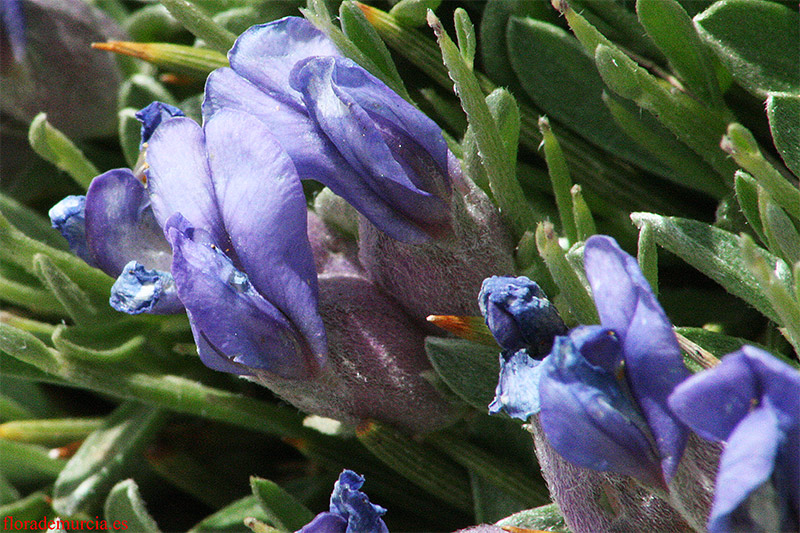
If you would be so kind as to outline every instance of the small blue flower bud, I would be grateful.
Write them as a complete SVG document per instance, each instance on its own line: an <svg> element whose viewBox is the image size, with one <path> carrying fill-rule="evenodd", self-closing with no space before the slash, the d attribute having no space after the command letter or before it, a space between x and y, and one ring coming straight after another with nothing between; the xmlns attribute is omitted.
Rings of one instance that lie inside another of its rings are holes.
<svg viewBox="0 0 800 533"><path fill-rule="evenodd" d="M518 278L494 276L483 281L478 299L481 312L485 319L487 325L497 341L505 350L514 351L525 348L530 356L539 359L549 353L555 336L566 334L566 328L557 311L537 284L523 275Z"/></svg>

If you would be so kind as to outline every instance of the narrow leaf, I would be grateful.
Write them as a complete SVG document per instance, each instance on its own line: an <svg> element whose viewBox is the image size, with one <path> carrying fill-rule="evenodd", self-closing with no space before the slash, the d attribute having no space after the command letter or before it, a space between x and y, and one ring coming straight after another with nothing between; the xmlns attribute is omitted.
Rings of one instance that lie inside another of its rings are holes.
<svg viewBox="0 0 800 533"><path fill-rule="evenodd" d="M217 68L228 66L228 61L226 56L218 51L204 48L169 43L111 41L103 43L93 43L92 48L108 51L123 55L134 57L175 73L198 77L204 77Z"/></svg>
<svg viewBox="0 0 800 533"><path fill-rule="evenodd" d="M750 175L743 171L737 171L735 175L735 187L736 198L743 214L756 234L763 243L767 242L761 220L758 203L758 185L755 180Z"/></svg>
<svg viewBox="0 0 800 533"><path fill-rule="evenodd" d="M536 243L539 251L561 292L558 296L563 296L569 306L569 310L579 323L589 325L599 323L599 317L588 288L583 282L567 259L564 251L558 242L558 238L551 223L545 222L538 225L536 232Z"/></svg>
<svg viewBox="0 0 800 533"><path fill-rule="evenodd" d="M606 87L592 61L576 39L566 31L555 25L531 18L510 17L505 38L508 49L507 53L515 74L526 95L532 100L552 119L568 126L571 130L614 154L660 175L669 174L668 170L658 160L636 146L613 120L609 111L603 103L601 96Z"/></svg>
<svg viewBox="0 0 800 533"><path fill-rule="evenodd" d="M191 533L226 533L241 532L244 521L248 518L254 518L260 520L266 520L268 519L255 496L250 495L238 500L237 500L204 519L198 524L188 531Z"/></svg>
<svg viewBox="0 0 800 533"><path fill-rule="evenodd" d="M769 243L770 250L782 257L790 264L800 261L800 235L797 229L785 212L762 187L758 189L758 206L763 229Z"/></svg>
<svg viewBox="0 0 800 533"><path fill-rule="evenodd" d="M684 82L689 90L706 103L714 107L723 107L722 93L717 79L715 67L703 43L697 34L691 19L682 6L675 0L637 0L636 6L638 17L648 34L667 58L673 70Z"/></svg>
<svg viewBox="0 0 800 533"><path fill-rule="evenodd" d="M514 495L528 506L541 505L550 501L549 493L543 480L533 478L522 472L511 462L503 460L472 444L459 435L458 437L446 432L440 432L429 435L425 441L431 443L441 451L463 466L479 474L500 488Z"/></svg>
<svg viewBox="0 0 800 533"><path fill-rule="evenodd" d="M408 100L408 95L401 77L387 47L372 25L368 21L355 2L345 1L340 6L339 15L343 33L361 50L386 77L392 80L392 87L400 87L404 90L400 94Z"/></svg>
<svg viewBox="0 0 800 533"><path fill-rule="evenodd" d="M593 216L588 205L585 200L582 193L582 189L580 185L576 184L570 189L577 233L577 237L579 241L585 241L589 237L597 233L596 227Z"/></svg>
<svg viewBox="0 0 800 533"><path fill-rule="evenodd" d="M34 271L42 282L56 297L70 316L76 323L87 324L96 321L98 317L98 310L85 292L60 269L56 265L50 258L43 254L36 254L33 258Z"/></svg>
<svg viewBox="0 0 800 533"><path fill-rule="evenodd" d="M160 531L155 521L147 511L145 504L141 497L137 484L133 479L126 479L116 484L109 493L104 505L104 514L108 524L112 524L117 522L126 523L128 530L145 533L156 533Z"/></svg>
<svg viewBox="0 0 800 533"><path fill-rule="evenodd" d="M58 446L83 439L102 424L102 419L96 418L66 418L61 419L14 420L0 424L0 438L20 442L50 446Z"/></svg>
<svg viewBox="0 0 800 533"><path fill-rule="evenodd" d="M800 221L800 190L777 171L764 157L752 133L740 124L731 123L720 145L723 150L733 156L734 160L754 177L758 183L768 191L776 201L791 215L796 219Z"/></svg>
<svg viewBox="0 0 800 533"><path fill-rule="evenodd" d="M314 518L314 514L293 496L272 481L257 477L251 477L250 482L253 493L267 517L266 521L277 528L288 531L295 531L300 529Z"/></svg>
<svg viewBox="0 0 800 533"><path fill-rule="evenodd" d="M226 55L232 47L237 36L219 25L204 11L189 0L161 0L161 4L188 30L198 38L202 40L211 48Z"/></svg>
<svg viewBox="0 0 800 533"><path fill-rule="evenodd" d="M568 167L559 143L550 126L549 120L545 117L539 117L539 127L542 134L545 157L562 226L563 231L571 244L577 242L577 229L575 223L575 216L572 199L570 192L572 185Z"/></svg>
<svg viewBox="0 0 800 533"><path fill-rule="evenodd" d="M698 221L674 217L668 217L647 213L633 213L630 218L639 227L648 222L653 229L655 239L659 244L723 286L730 293L741 298L769 318L780 323L780 319L758 281L750 271L740 253L740 238L731 233ZM766 261L771 271L778 269L780 282L788 287L791 275L784 262L766 251L759 249L755 252Z"/></svg>
<svg viewBox="0 0 800 533"><path fill-rule="evenodd" d="M108 418L102 427L91 434L84 442L59 475L54 487L53 496L53 507L58 512L69 516L81 511L91 514L103 495L120 479L132 460L150 440L161 425L163 418L158 410L133 402L126 402L116 409Z"/></svg>
<svg viewBox="0 0 800 533"><path fill-rule="evenodd" d="M464 9L459 7L454 11L454 20L457 39L458 47L468 67L472 70L477 45L475 29L470 19L468 14Z"/></svg>
<svg viewBox="0 0 800 533"><path fill-rule="evenodd" d="M417 27L425 25L427 12L429 10L435 11L441 3L441 0L399 0L388 13L393 17L402 25L413 27Z"/></svg>
<svg viewBox="0 0 800 533"><path fill-rule="evenodd" d="M51 483L59 474L65 466L65 461L51 457L48 449L42 446L0 439L0 472L10 483Z"/></svg>
<svg viewBox="0 0 800 533"><path fill-rule="evenodd" d="M534 509L525 510L503 519L497 523L498 526L509 528L520 528L520 531L532 530L533 531L541 530L548 531L568 531L566 523L558 507L554 502Z"/></svg>
<svg viewBox="0 0 800 533"><path fill-rule="evenodd" d="M640 226L637 261L643 274L648 281L654 294L658 297L658 261L656 243L652 226L646 222Z"/></svg>
<svg viewBox="0 0 800 533"><path fill-rule="evenodd" d="M453 461L430 446L416 441L387 426L374 422L361 424L357 431L357 438L370 452L397 472L423 489L457 508L467 511L471 510L471 495L468 489L469 483L466 471Z"/></svg>
<svg viewBox="0 0 800 533"><path fill-rule="evenodd" d="M628 106L623 105L619 97L604 93L602 99L616 122L628 136L662 162L673 171L663 176L673 182L706 193L716 199L721 199L731 192L724 178L720 175L694 151L676 139L675 135L664 127L654 128L649 122L644 120L641 112L632 112ZM648 112L646 116L652 116Z"/></svg>
<svg viewBox="0 0 800 533"><path fill-rule="evenodd" d="M85 189L89 186L92 179L100 173L97 169L72 142L72 141L48 122L46 114L42 112L37 115L30 124L28 135L30 145L37 154L66 173Z"/></svg>
<svg viewBox="0 0 800 533"><path fill-rule="evenodd" d="M746 265L757 280L763 292L775 311L779 318L778 323L785 328L787 338L792 344L797 354L800 355L800 304L793 296L785 283L776 276L773 270L762 255L758 254L756 246L748 236L744 235L740 239L742 256Z"/></svg>
<svg viewBox="0 0 800 533"><path fill-rule="evenodd" d="M522 235L526 229L532 228L535 218L516 179L514 170L515 162L508 160L498 128L490 112L477 79L466 63L455 45L446 33L437 18L429 11L428 22L434 31L442 53L442 58L454 83L463 107L474 130L477 146L490 180L491 189L502 214L518 236Z"/></svg>

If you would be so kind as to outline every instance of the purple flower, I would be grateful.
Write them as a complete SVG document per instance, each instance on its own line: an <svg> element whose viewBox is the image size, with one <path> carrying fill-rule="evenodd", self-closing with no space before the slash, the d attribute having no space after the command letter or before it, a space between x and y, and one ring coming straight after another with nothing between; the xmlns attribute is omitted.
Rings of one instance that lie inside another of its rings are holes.
<svg viewBox="0 0 800 533"><path fill-rule="evenodd" d="M687 438L687 430L667 406L667 398L674 388L690 375L684 364L672 326L643 275L635 258L624 252L612 238L598 235L588 238L585 247L584 264L602 326L614 331L620 339L625 370L625 381L638 407L644 416L655 440L655 446L661 461L664 478L668 482L676 472Z"/></svg>
<svg viewBox="0 0 800 533"><path fill-rule="evenodd" d="M351 470L344 470L335 484L330 500L330 510L319 514L308 524L296 533L388 533L388 530L381 517L387 510L369 502L368 496L359 490L364 485L364 478Z"/></svg>
<svg viewBox="0 0 800 533"><path fill-rule="evenodd" d="M602 325L575 328L566 337L557 337L551 353L539 363L518 354L503 361L497 397L492 405L494 411L501 409L518 417L527 418L538 411L544 431L553 447L567 459L583 467L633 476L649 484L663 487L675 473L686 443L687 431L667 407L667 397L678 384L689 375L682 362L679 348L670 323L654 296L635 259L622 251L614 240L605 236L594 236L586 241L584 263Z"/></svg>
<svg viewBox="0 0 800 533"><path fill-rule="evenodd" d="M552 445L563 457L574 464L602 472L613 472L634 477L652 486L663 486L661 467L647 423L623 385L618 380L614 368L620 368L621 345L614 331L598 326L584 326L572 330L569 335L556 338L552 353L541 363L539 384L540 420L545 434Z"/></svg>
<svg viewBox="0 0 800 533"><path fill-rule="evenodd" d="M694 375L676 388L669 398L669 404L678 417L703 438L726 443L720 460L713 505L708 524L710 532L737 531L800 531L800 372L765 352L749 345L723 358L718 366Z"/></svg>
<svg viewBox="0 0 800 533"><path fill-rule="evenodd" d="M458 166L435 123L354 62L342 56L331 41L304 19L289 17L250 28L239 37L229 54L230 68L219 69L210 75L207 83L203 111L205 121L224 109L240 110L260 120L275 136L294 164L301 179L316 179L345 199L374 224L392 237L409 242L422 242L449 230L450 169Z"/></svg>
<svg viewBox="0 0 800 533"><path fill-rule="evenodd" d="M183 311L183 306L178 298L170 270L172 255L171 248L164 235L162 225L155 219L144 176L137 176L129 169L113 169L94 178L85 196L70 196L55 205L49 213L53 225L67 240L72 251L91 265L118 279L111 291L110 304L119 311L135 314L143 312L156 313L173 313ZM166 104L154 103L136 114L142 122L142 144L146 144L155 128L165 117L181 116L182 112Z"/></svg>
<svg viewBox="0 0 800 533"><path fill-rule="evenodd" d="M179 296L187 310L201 358L207 367L246 375L258 368L290 379L314 375L324 361L326 350L325 329L317 309L318 292L316 272L307 235L305 198L294 165L263 123L244 113L224 109L206 121L202 128L190 119L181 117L166 119L149 139L146 157L149 193L155 219L164 227L173 250L172 270Z"/></svg>
<svg viewBox="0 0 800 533"><path fill-rule="evenodd" d="M492 334L504 350L515 351L525 348L532 357L539 359L549 353L555 336L566 334L566 328L557 311L537 284L526 277L522 276L515 278L495 276L484 280L478 299L481 312Z"/></svg>

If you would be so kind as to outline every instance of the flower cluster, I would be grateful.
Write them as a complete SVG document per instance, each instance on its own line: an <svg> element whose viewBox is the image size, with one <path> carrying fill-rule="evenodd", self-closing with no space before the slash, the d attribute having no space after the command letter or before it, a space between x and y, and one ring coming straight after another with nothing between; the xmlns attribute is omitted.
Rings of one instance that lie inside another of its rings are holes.
<svg viewBox="0 0 800 533"><path fill-rule="evenodd" d="M474 307L476 284L490 272L512 270L511 249L494 207L463 176L437 125L357 64L342 56L329 39L304 19L289 17L244 31L229 54L230 66L211 73L206 85L202 126L172 106L156 102L140 111L142 155L136 169L114 169L94 179L85 197L68 197L51 210L51 219L78 256L116 278L109 303L117 310L129 313L172 313L186 310L202 362L214 369L250 377L306 411L354 423L366 418L377 418L417 432L435 427L449 418L450 409L420 373L430 368L423 348L426 315ZM311 179L322 183L362 214L360 250L346 252L343 259L329 228L307 208L301 181ZM441 292L441 279L428 278L410 298L394 289L399 282L392 268L398 259L391 249L398 246L419 257L403 261L402 275L419 278L431 259L461 271L462 290ZM470 216L463 216L465 199L453 199L453 187L466 192ZM491 258L477 267L471 265L475 252Z"/></svg>
<svg viewBox="0 0 800 533"><path fill-rule="evenodd" d="M613 238L593 235L585 244L584 263L602 325L580 326L561 336L540 325L553 323L551 307L542 303L530 304L532 294L544 298L537 286L527 279L487 279L480 302L504 302L501 308L483 305L486 321L502 347L514 349L523 344L553 345L546 358L522 348L509 357L501 354L501 373L496 397L489 410L532 421L540 462L552 492L574 530L603 530L624 525L640 527L696 527L704 522L709 509L688 509L684 501L687 489L678 473L697 457L681 459L697 446L689 437L689 427L704 439L727 442L720 461L713 506L708 526L711 531L748 530L771 531L796 529L798 512L798 455L800 374L763 351L748 346L726 357L717 368L692 376L684 366L672 326L652 292L635 259L621 250ZM610 518L593 508L590 491L576 498L578 478L604 484L606 492L620 486L626 495ZM619 483L627 476L637 479L651 494L632 498L636 491ZM663 500L657 516L649 516L653 496ZM604 477L582 474L575 466L608 474ZM693 464L694 468L710 475L713 465ZM547 456L554 450L559 458Z"/></svg>

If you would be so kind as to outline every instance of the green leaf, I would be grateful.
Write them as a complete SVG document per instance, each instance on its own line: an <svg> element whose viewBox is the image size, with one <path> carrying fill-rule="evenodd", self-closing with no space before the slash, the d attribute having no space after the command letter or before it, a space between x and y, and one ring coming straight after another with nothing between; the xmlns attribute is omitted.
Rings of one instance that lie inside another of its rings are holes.
<svg viewBox="0 0 800 533"><path fill-rule="evenodd" d="M658 118L665 127L696 152L719 173L732 181L735 166L719 148L719 140L729 121L726 113L707 108L683 93L673 91L635 62L605 37L584 18L568 6L563 12L573 32L594 58L599 73L610 89L624 98L631 99Z"/></svg>
<svg viewBox="0 0 800 533"><path fill-rule="evenodd" d="M83 328L69 327L62 324L57 327L52 335L53 346L67 356L77 358L97 364L130 360L142 357L147 338L143 335L137 335L124 339L103 337L102 332L94 328L88 331ZM129 329L132 324L126 323L122 326Z"/></svg>
<svg viewBox="0 0 800 533"><path fill-rule="evenodd" d="M502 527L506 526L536 530L567 532L569 531L562 515L558 507L554 502L534 509L525 510L503 519L495 524Z"/></svg>
<svg viewBox="0 0 800 533"><path fill-rule="evenodd" d="M656 46L635 14L629 7L634 2L627 2L616 0L609 1L603 0L569 0L570 5L581 13L600 31L622 47L635 53L640 57L646 57L662 64L664 59L660 49Z"/></svg>
<svg viewBox="0 0 800 533"><path fill-rule="evenodd" d="M342 53L357 63L382 81L393 90L409 102L410 98L401 80L388 75L348 37L344 33L341 29L332 23L325 0L308 0L308 9L299 9L307 20L328 36Z"/></svg>
<svg viewBox="0 0 800 533"><path fill-rule="evenodd" d="M796 176L800 176L800 126L800 94L770 94L767 100L767 114L774 143L785 164Z"/></svg>
<svg viewBox="0 0 800 533"><path fill-rule="evenodd" d="M183 376L157 373L152 375L134 371L123 366L98 365L94 362L73 358L67 359L60 353L47 347L44 343L33 335L0 322L0 349L15 358L3 363L2 370L8 374L16 364L17 374L39 380L43 379L60 383L66 381L73 385L125 399L135 399L153 406L162 407L179 412L221 421L261 432L296 438L304 433L302 422L303 416L294 409L272 404L225 390L212 387ZM199 373L205 368L198 368ZM38 373L37 369L47 374Z"/></svg>
<svg viewBox="0 0 800 533"><path fill-rule="evenodd" d="M400 87L403 91L398 93L408 101L409 97L401 77L387 47L372 25L368 22L363 12L354 1L345 1L340 5L339 15L343 33L381 71L384 77L392 80L391 87Z"/></svg>
<svg viewBox="0 0 800 533"><path fill-rule="evenodd" d="M735 175L735 189L736 197L742 212L750 225L756 234L764 244L767 240L761 220L758 203L758 191L759 187L755 179L744 171L737 171Z"/></svg>
<svg viewBox="0 0 800 533"><path fill-rule="evenodd" d="M282 530L291 531L299 530L313 519L314 514L292 495L270 480L257 477L250 477L250 483L254 494L266 516L266 522Z"/></svg>
<svg viewBox="0 0 800 533"><path fill-rule="evenodd" d="M0 512L4 508L2 507L18 500L22 497L19 492L0 472ZM9 516L6 514L0 514L1 517Z"/></svg>
<svg viewBox="0 0 800 533"><path fill-rule="evenodd" d="M107 274L86 264L83 260L68 252L53 248L42 242L31 238L21 232L12 225L5 216L0 215L0 258L18 266L30 273L35 275L33 259L36 254L42 254L48 257L56 267L88 293L92 299L97 298L102 299L107 298L113 281Z"/></svg>
<svg viewBox="0 0 800 533"><path fill-rule="evenodd" d="M509 161L516 161L519 142L520 130L521 125L520 118L520 111L516 101L512 94L507 90L503 88L498 88L491 92L486 98L486 103L492 116L495 121Z"/></svg>
<svg viewBox="0 0 800 533"><path fill-rule="evenodd" d="M559 295L565 299L571 313L579 323L588 325L600 323L599 317L588 287L567 259L566 254L558 242L557 236L551 223L545 222L538 225L535 236L537 247L560 291Z"/></svg>
<svg viewBox="0 0 800 533"><path fill-rule="evenodd" d="M682 6L675 0L638 0L636 5L638 17L648 34L667 58L673 70L684 82L689 90L706 103L715 107L723 107L722 93L717 79L715 66L694 27L691 19Z"/></svg>
<svg viewBox="0 0 800 533"><path fill-rule="evenodd" d="M129 168L134 168L137 164L140 152L139 147L141 136L141 124L135 115L138 109L131 107L125 107L118 112L118 134L123 154L127 163Z"/></svg>
<svg viewBox="0 0 800 533"><path fill-rule="evenodd" d="M652 113L669 129L698 154L722 176L732 180L736 167L719 147L719 141L727 125L723 115L703 106L681 93L674 93L664 86L654 77L617 49L601 44L596 48L595 61L601 75L610 88L622 97L634 100L639 106Z"/></svg>
<svg viewBox="0 0 800 533"><path fill-rule="evenodd" d="M117 101L118 109L131 108L139 110L145 107L154 101L159 101L173 105L177 103L172 95L162 84L151 76L143 74L137 74L124 81L119 91Z"/></svg>
<svg viewBox="0 0 800 533"><path fill-rule="evenodd" d="M50 457L48 448L39 445L15 442L0 438L0 472L10 483L52 483L65 466L65 461Z"/></svg>
<svg viewBox="0 0 800 533"><path fill-rule="evenodd" d="M721 199L730 193L730 189L721 176L693 150L676 139L675 135L658 123L653 124L654 120L651 114L639 108L632 110L618 97L604 92L602 98L616 122L629 137L673 171L663 176L668 180L689 188L704 192L716 199Z"/></svg>
<svg viewBox="0 0 800 533"><path fill-rule="evenodd" d="M762 187L758 189L758 204L761 221L771 251L783 258L790 264L800 261L800 235L797 229L785 212Z"/></svg>
<svg viewBox="0 0 800 533"><path fill-rule="evenodd" d="M232 47L237 36L219 25L202 9L189 0L161 0L161 2L174 17L188 30L198 38L202 40L211 48L226 55Z"/></svg>
<svg viewBox="0 0 800 533"><path fill-rule="evenodd" d="M535 19L511 17L508 22L506 38L509 59L519 82L525 92L546 114L602 148L661 175L669 174L668 170L654 158L637 147L615 122L601 98L605 86L592 61L575 38L561 28Z"/></svg>
<svg viewBox="0 0 800 533"><path fill-rule="evenodd" d="M796 352L800 355L800 303L794 297L794 293L784 279L779 279L774 270L754 243L747 235L742 235L740 242L741 252L744 262L757 281L764 295L771 305L778 318L777 323L783 326L786 337L792 344Z"/></svg>
<svg viewBox="0 0 800 533"><path fill-rule="evenodd" d="M71 442L82 440L102 424L102 419L96 418L67 418L61 419L15 420L0 424L0 438L13 441L44 445L52 447L65 445Z"/></svg>
<svg viewBox="0 0 800 533"><path fill-rule="evenodd" d="M463 8L459 7L454 11L454 20L458 46L466 64L472 70L477 45L474 25L472 23L467 12Z"/></svg>
<svg viewBox="0 0 800 533"><path fill-rule="evenodd" d="M30 125L28 135L30 145L37 154L66 173L85 189L89 186L92 179L99 174L98 170L83 154L72 141L48 122L46 114L42 112L33 119Z"/></svg>
<svg viewBox="0 0 800 533"><path fill-rule="evenodd" d="M475 471L470 470L469 473L474 505L474 521L480 523L492 523L511 514L519 511L525 508L525 505L512 495L501 489Z"/></svg>
<svg viewBox="0 0 800 533"><path fill-rule="evenodd" d="M702 328L692 327L676 327L674 332L681 335L705 349L715 357L719 359L726 355L739 349L745 345L750 345L755 346L769 352L767 348L746 339L722 334ZM780 358L787 359L779 354L772 354Z"/></svg>
<svg viewBox="0 0 800 533"><path fill-rule="evenodd" d="M50 258L43 254L36 254L33 258L33 266L36 274L42 282L56 297L70 316L76 323L85 324L96 322L98 318L98 310L86 293L61 270L55 264Z"/></svg>
<svg viewBox="0 0 800 533"><path fill-rule="evenodd" d="M392 8L389 12L400 24L412 27L418 27L426 24L426 17L428 9L435 11L441 3L441 0L399 0Z"/></svg>
<svg viewBox="0 0 800 533"><path fill-rule="evenodd" d="M32 238L43 242L49 246L60 250L67 251L68 249L66 240L53 228L49 220L33 210L7 195L0 193L0 211L6 217L14 220L14 225L24 233Z"/></svg>
<svg viewBox="0 0 800 533"><path fill-rule="evenodd" d="M134 458L152 438L164 419L159 410L133 402L126 402L121 405L107 418L102 427L92 433L83 443L58 476L53 491L53 506L56 511L69 516L79 512L85 512L91 515L106 492L119 480Z"/></svg>
<svg viewBox="0 0 800 533"><path fill-rule="evenodd" d="M218 51L206 48L169 43L153 42L137 42L111 41L106 43L94 43L93 48L100 49L140 59L166 70L176 73L194 77L204 77L217 68L230 66L227 57ZM135 76L143 76L139 74Z"/></svg>
<svg viewBox="0 0 800 533"><path fill-rule="evenodd" d="M52 508L49 503L50 497L46 494L42 492L35 492L22 499L6 505L0 506L0 518L10 516L17 520L23 521L28 520L34 520L38 523L46 516L51 516L44 528L45 531L52 522L55 517Z"/></svg>
<svg viewBox="0 0 800 533"><path fill-rule="evenodd" d="M21 283L0 275L0 300L10 303L38 314L60 317L64 315L64 308L57 298L54 297L52 292L43 288L25 283Z"/></svg>
<svg viewBox="0 0 800 533"><path fill-rule="evenodd" d="M479 82L459 51L442 27L440 21L429 11L428 21L435 33L442 53L442 58L455 85L462 105L475 134L475 139L489 179L492 192L502 214L515 233L520 236L528 229L533 227L535 217L526 200L515 175L515 162L508 159L497 124L493 118L484 97Z"/></svg>
<svg viewBox="0 0 800 533"><path fill-rule="evenodd" d="M780 318L773 308L768 298L764 293L760 284L750 271L743 259L740 250L740 238L731 233L698 221L674 217L666 217L649 213L633 213L630 217L639 228L647 222L652 226L655 238L658 243L721 285L730 293L743 299L763 314L776 322L780 322ZM756 253L766 261L772 271L778 267L781 282L789 287L791 274L783 261L759 248Z"/></svg>
<svg viewBox="0 0 800 533"><path fill-rule="evenodd" d="M156 533L160 531L155 521L146 510L145 504L141 497L137 484L133 479L126 479L116 484L109 493L104 505L104 515L108 524L119 522L126 523L128 530L145 533Z"/></svg>
<svg viewBox="0 0 800 533"><path fill-rule="evenodd" d="M570 190L571 195L577 233L577 237L579 241L585 241L589 237L597 233L596 227L592 213L582 194L582 187L578 184L574 184Z"/></svg>
<svg viewBox="0 0 800 533"><path fill-rule="evenodd" d="M464 401L479 410L485 411L493 399L499 373L498 358L500 348L478 344L462 339L452 339L428 336L425 342L425 348L430 361L437 373L447 385L454 392Z"/></svg>
<svg viewBox="0 0 800 533"><path fill-rule="evenodd" d="M34 335L4 323L0 321L0 349L13 357L49 373L54 373L58 371L62 363L58 353L52 350Z"/></svg>
<svg viewBox="0 0 800 533"><path fill-rule="evenodd" d="M730 123L720 145L723 150L733 156L734 160L754 177L760 186L764 187L783 208L796 219L800 221L800 190L792 184L765 159L752 133L742 125L735 123Z"/></svg>
<svg viewBox="0 0 800 533"><path fill-rule="evenodd" d="M437 432L426 437L426 441L432 444L455 461L471 471L476 473L507 493L513 495L527 506L541 505L550 501L549 493L542 479L536 479L523 472L519 467L512 462L493 455L465 440L462 435L456 436L446 432Z"/></svg>
<svg viewBox="0 0 800 533"><path fill-rule="evenodd" d="M711 47L739 84L756 96L766 98L769 92L800 92L800 71L796 60L800 55L800 42L797 29L800 21L796 8L790 8L779 3L765 0L720 0L693 19L699 34Z"/></svg>
<svg viewBox="0 0 800 533"><path fill-rule="evenodd" d="M641 270L648 282L654 295L658 297L658 261L656 243L651 225L645 221L640 227L637 259Z"/></svg>
<svg viewBox="0 0 800 533"><path fill-rule="evenodd" d="M251 517L264 521L268 520L267 516L264 512L255 496L249 495L232 503L206 518L189 530L189 533L241 533L244 531L243 524L245 519Z"/></svg>
<svg viewBox="0 0 800 533"><path fill-rule="evenodd" d="M357 438L370 452L401 475L423 489L455 507L467 511L472 510L471 494L468 489L469 483L467 472L459 465L431 446L416 441L388 426L375 422L360 425L357 431Z"/></svg>
<svg viewBox="0 0 800 533"><path fill-rule="evenodd" d="M573 209L572 197L570 192L572 185L568 167L559 143L551 128L547 117L539 117L539 127L542 134L545 157L559 214L563 232L571 244L577 242L577 230L575 222L576 215Z"/></svg>

